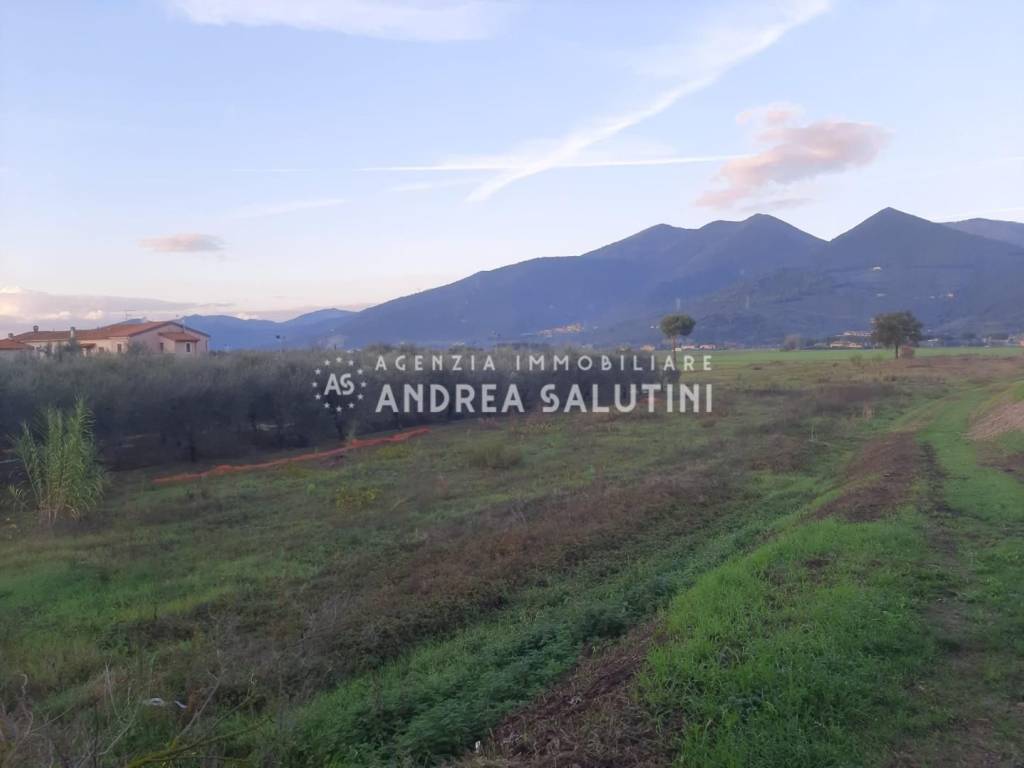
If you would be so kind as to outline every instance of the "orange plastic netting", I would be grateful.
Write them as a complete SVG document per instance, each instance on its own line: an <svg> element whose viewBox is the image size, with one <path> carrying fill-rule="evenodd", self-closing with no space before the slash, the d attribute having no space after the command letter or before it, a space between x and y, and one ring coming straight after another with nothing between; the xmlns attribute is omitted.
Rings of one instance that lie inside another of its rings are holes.
<svg viewBox="0 0 1024 768"><path fill-rule="evenodd" d="M155 478L152 483L160 485L194 480L273 468L299 462L336 457L355 449L379 445L404 442L411 438L428 433L431 428L421 427L382 437L362 439L356 438L351 440L344 446L334 449L303 454L254 464L236 465L219 465L201 472L179 474Z"/></svg>

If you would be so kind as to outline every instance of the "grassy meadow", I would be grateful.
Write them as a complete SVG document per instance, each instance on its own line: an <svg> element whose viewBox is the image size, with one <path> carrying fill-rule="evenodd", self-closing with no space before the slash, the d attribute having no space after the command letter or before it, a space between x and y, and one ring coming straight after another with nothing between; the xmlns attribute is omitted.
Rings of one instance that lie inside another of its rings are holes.
<svg viewBox="0 0 1024 768"><path fill-rule="evenodd" d="M1014 419L1024 398L1024 352L1010 349L951 356L925 350L902 362L876 352L714 353L715 413L528 415L440 424L418 438L268 470L157 486L153 479L191 466L115 472L106 499L86 520L44 532L12 508L0 514L0 766L594 766L1015 766L1024 762L1024 437Z"/></svg>

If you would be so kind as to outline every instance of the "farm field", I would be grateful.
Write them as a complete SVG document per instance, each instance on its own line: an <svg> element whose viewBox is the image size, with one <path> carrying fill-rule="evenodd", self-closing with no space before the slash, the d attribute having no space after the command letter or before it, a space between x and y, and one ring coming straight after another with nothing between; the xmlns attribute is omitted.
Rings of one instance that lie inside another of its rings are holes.
<svg viewBox="0 0 1024 768"><path fill-rule="evenodd" d="M844 766L1021 765L1024 747L1024 353L1000 348L966 355L931 349L899 362L880 352L715 352L715 412L703 415L643 414L531 415L450 423L408 440L258 472L156 486L153 479L181 468L117 472L103 506L84 522L45 533L5 509L0 538L0 765L507 766Z"/></svg>

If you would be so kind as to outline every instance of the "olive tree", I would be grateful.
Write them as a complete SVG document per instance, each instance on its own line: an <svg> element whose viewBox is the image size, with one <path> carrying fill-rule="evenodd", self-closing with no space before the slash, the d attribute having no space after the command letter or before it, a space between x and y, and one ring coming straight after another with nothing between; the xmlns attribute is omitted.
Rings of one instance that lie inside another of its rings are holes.
<svg viewBox="0 0 1024 768"><path fill-rule="evenodd" d="M922 337L922 324L909 310L900 312L877 314L873 319L872 340L886 347L893 347L895 351L895 358L899 358L901 345L918 343Z"/></svg>

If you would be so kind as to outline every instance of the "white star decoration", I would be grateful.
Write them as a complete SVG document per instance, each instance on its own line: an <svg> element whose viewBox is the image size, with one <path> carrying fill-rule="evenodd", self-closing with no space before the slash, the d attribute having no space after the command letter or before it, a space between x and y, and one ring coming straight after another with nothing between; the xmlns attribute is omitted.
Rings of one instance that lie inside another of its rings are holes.
<svg viewBox="0 0 1024 768"><path fill-rule="evenodd" d="M321 392L319 380L314 380L311 385L316 391L314 396L317 401L323 401L324 410L333 410L337 413L341 413L344 409L355 410L357 401L363 400L365 396L362 392L358 392L355 399L345 402L330 402L326 394ZM347 363L349 367L355 368L357 362L353 359L346 359L340 356L334 359L337 364ZM351 376L363 376L364 368L358 368ZM358 380L358 387L364 389L368 386L366 380ZM319 367L315 369L315 374L318 378L326 372ZM332 361L326 358L322 364L329 367Z"/></svg>

